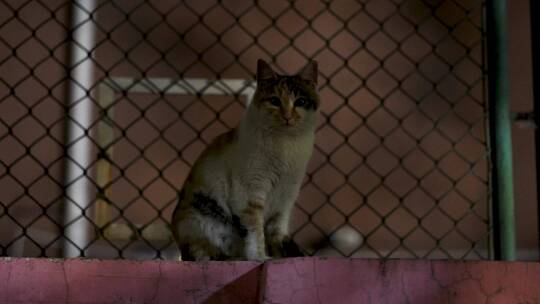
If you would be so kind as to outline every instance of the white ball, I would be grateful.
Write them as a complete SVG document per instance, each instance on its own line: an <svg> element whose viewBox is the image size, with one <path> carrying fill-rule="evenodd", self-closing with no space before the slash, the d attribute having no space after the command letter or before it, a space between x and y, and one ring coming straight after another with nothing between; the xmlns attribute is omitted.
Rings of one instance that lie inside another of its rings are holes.
<svg viewBox="0 0 540 304"><path fill-rule="evenodd" d="M342 251L347 252L357 249L363 242L363 236L353 228L349 226L344 226L330 236L330 241L334 247Z"/></svg>

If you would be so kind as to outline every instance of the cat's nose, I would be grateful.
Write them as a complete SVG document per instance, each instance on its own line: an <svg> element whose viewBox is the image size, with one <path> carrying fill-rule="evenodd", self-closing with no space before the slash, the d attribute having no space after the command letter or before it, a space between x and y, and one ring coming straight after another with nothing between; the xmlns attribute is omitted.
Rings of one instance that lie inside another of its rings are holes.
<svg viewBox="0 0 540 304"><path fill-rule="evenodd" d="M283 114L283 118L288 121L289 120L293 119L292 118L292 113L290 112L284 112Z"/></svg>
<svg viewBox="0 0 540 304"><path fill-rule="evenodd" d="M287 125L292 125L293 123L293 118L290 116L286 117L288 116L283 116L283 118L285 121Z"/></svg>
<svg viewBox="0 0 540 304"><path fill-rule="evenodd" d="M284 119L286 123L286 125L290 126L294 125L295 121L294 122L294 118L290 117L286 118L288 117L284 117Z"/></svg>

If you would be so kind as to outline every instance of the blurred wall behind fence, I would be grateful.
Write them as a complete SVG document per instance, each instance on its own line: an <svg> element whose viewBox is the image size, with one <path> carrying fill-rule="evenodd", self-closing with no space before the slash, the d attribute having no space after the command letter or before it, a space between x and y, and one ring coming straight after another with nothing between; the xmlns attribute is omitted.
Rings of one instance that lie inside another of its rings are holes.
<svg viewBox="0 0 540 304"><path fill-rule="evenodd" d="M95 7L88 10L90 1L5 1L0 1L0 256L64 256L68 247L73 255L109 258L174 258L177 253L166 228L180 187L196 157L213 137L235 126L241 118L251 88L257 58L268 60L282 73L294 73L313 58L320 64L322 111L315 150L291 226L296 241L310 254L364 257L482 259L490 258L489 165L485 124L487 109L485 88L483 0L271 1L94 1ZM519 259L538 259L538 235L534 164L534 131L515 127L514 134ZM509 1L511 83L513 108L522 111L532 110L528 1ZM83 141L89 149L88 163L79 166L69 153ZM72 114L74 108L87 102L90 124L82 126ZM82 203L69 196L69 190L81 185L88 188L89 203ZM83 66L89 67L90 85L80 84L73 71ZM87 130L83 137L70 141L66 134L73 125ZM69 100L73 86L89 92L79 100ZM72 6L88 18L73 26ZM74 45L88 54L77 61L69 54ZM78 44L77 33L92 35L91 45ZM71 167L79 168L79 176L70 181L65 174ZM75 239L65 232L70 229L81 230L85 237ZM66 210L76 210L71 219Z"/></svg>

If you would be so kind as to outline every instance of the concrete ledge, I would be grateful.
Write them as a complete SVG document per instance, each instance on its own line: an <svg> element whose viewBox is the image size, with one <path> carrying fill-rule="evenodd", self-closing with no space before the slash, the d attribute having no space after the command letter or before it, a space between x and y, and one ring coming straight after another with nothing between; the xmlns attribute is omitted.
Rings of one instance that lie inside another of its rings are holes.
<svg viewBox="0 0 540 304"><path fill-rule="evenodd" d="M216 262L200 263L165 261L112 261L75 259L71 260L4 258L0 262L0 303L211 303L296 303L474 303L540 303L540 263L464 262L413 260L392 260L388 261L334 258L301 258L272 261L264 264L253 262Z"/></svg>
<svg viewBox="0 0 540 304"><path fill-rule="evenodd" d="M261 268L259 263L251 262L237 262L233 263L217 262L201 263L162 261L90 260L77 259L69 260L41 259L25 259L5 258L0 260L0 303L83 303L87 304L108 303L199 303L210 300L220 303L253 303L257 301Z"/></svg>
<svg viewBox="0 0 540 304"><path fill-rule="evenodd" d="M413 260L391 260L387 261L350 259L303 259L305 260L279 261L266 264L266 279L262 296L266 303L407 303L415 304L456 303L472 304L477 303L540 303L540 263L465 262Z"/></svg>

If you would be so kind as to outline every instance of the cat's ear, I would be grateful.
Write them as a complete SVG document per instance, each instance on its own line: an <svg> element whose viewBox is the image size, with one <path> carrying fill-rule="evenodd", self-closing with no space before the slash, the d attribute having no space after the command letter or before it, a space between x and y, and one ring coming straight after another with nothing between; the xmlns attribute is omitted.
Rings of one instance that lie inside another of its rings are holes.
<svg viewBox="0 0 540 304"><path fill-rule="evenodd" d="M312 60L296 75L301 78L309 81L316 85L317 85L318 67L318 65L316 61Z"/></svg>
<svg viewBox="0 0 540 304"><path fill-rule="evenodd" d="M276 78L276 74L271 68L264 60L260 59L257 62L257 81L264 80L272 79Z"/></svg>

